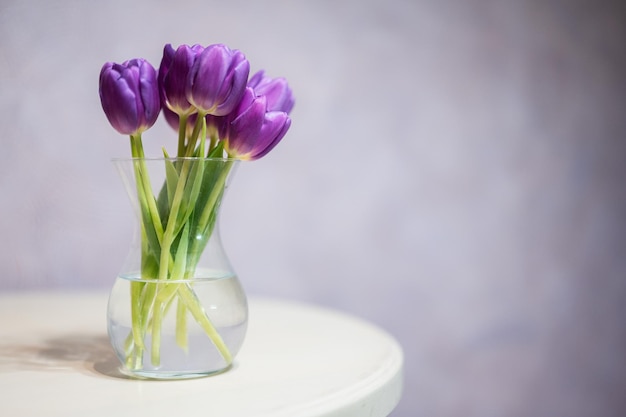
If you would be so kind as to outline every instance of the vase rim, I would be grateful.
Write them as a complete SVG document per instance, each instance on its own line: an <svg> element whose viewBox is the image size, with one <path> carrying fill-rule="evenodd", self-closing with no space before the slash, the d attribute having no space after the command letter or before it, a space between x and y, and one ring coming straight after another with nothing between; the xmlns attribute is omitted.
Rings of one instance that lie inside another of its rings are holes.
<svg viewBox="0 0 626 417"><path fill-rule="evenodd" d="M241 159L224 157L179 157L175 156L173 157L117 157L111 158L111 162L123 162L146 161L181 161L185 160L194 161L226 161L236 162L241 161Z"/></svg>

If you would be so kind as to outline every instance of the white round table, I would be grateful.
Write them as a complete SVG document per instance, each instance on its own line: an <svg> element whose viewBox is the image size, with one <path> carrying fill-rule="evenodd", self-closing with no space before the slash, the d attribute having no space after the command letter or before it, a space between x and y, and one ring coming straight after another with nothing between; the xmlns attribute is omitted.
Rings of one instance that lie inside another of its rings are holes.
<svg viewBox="0 0 626 417"><path fill-rule="evenodd" d="M232 369L224 373L204 378L175 381L130 380L118 371L118 362L109 344L106 332L106 295L65 292L16 293L0 294L0 416L93 417L183 416L250 417L387 417L401 397L403 357L401 348L395 340L377 327L343 313L310 305L260 298L251 298L248 335Z"/></svg>

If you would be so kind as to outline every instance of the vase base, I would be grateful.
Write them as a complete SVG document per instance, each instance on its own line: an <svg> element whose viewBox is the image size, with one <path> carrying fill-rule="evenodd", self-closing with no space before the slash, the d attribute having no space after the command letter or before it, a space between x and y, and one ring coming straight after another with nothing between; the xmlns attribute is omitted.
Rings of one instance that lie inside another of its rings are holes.
<svg viewBox="0 0 626 417"><path fill-rule="evenodd" d="M230 365L225 368L211 371L181 371L169 371L167 372L151 370L147 371L141 370L130 370L124 367L119 368L120 373L132 379L151 380L180 380L201 378L218 375L228 371L233 367Z"/></svg>

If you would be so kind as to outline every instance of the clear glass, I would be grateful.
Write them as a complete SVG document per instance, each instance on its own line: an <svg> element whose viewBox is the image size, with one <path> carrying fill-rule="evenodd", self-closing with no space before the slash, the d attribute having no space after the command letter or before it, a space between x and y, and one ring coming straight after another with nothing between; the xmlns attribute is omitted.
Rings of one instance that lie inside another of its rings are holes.
<svg viewBox="0 0 626 417"><path fill-rule="evenodd" d="M246 295L223 247L219 230L219 211L222 199L237 162L225 159L188 158L184 159L131 159L113 161L121 175L136 213L137 226L128 257L110 293L107 318L109 338L121 363L121 371L129 375L143 378L166 379L191 378L222 372L230 367L245 338L248 316Z"/></svg>

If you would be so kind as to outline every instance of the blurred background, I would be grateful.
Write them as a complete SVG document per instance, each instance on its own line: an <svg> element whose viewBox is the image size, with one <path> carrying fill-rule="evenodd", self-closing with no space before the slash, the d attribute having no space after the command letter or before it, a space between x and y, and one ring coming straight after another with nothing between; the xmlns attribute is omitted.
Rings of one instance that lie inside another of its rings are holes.
<svg viewBox="0 0 626 417"><path fill-rule="evenodd" d="M142 57L159 66L163 45L224 43L245 53L253 69L288 78L297 98L291 131L268 157L240 166L224 204L221 228L226 248L248 293L316 303L359 316L387 330L401 342L406 356L405 392L394 416L626 416L626 164L626 7L621 1L493 0L185 1L0 0L0 14L0 291L109 289L126 256L133 223L131 208L110 158L130 155L128 140L111 129L98 102L98 75L103 62ZM175 134L162 120L143 136L149 154L158 155L162 145L175 149Z"/></svg>

